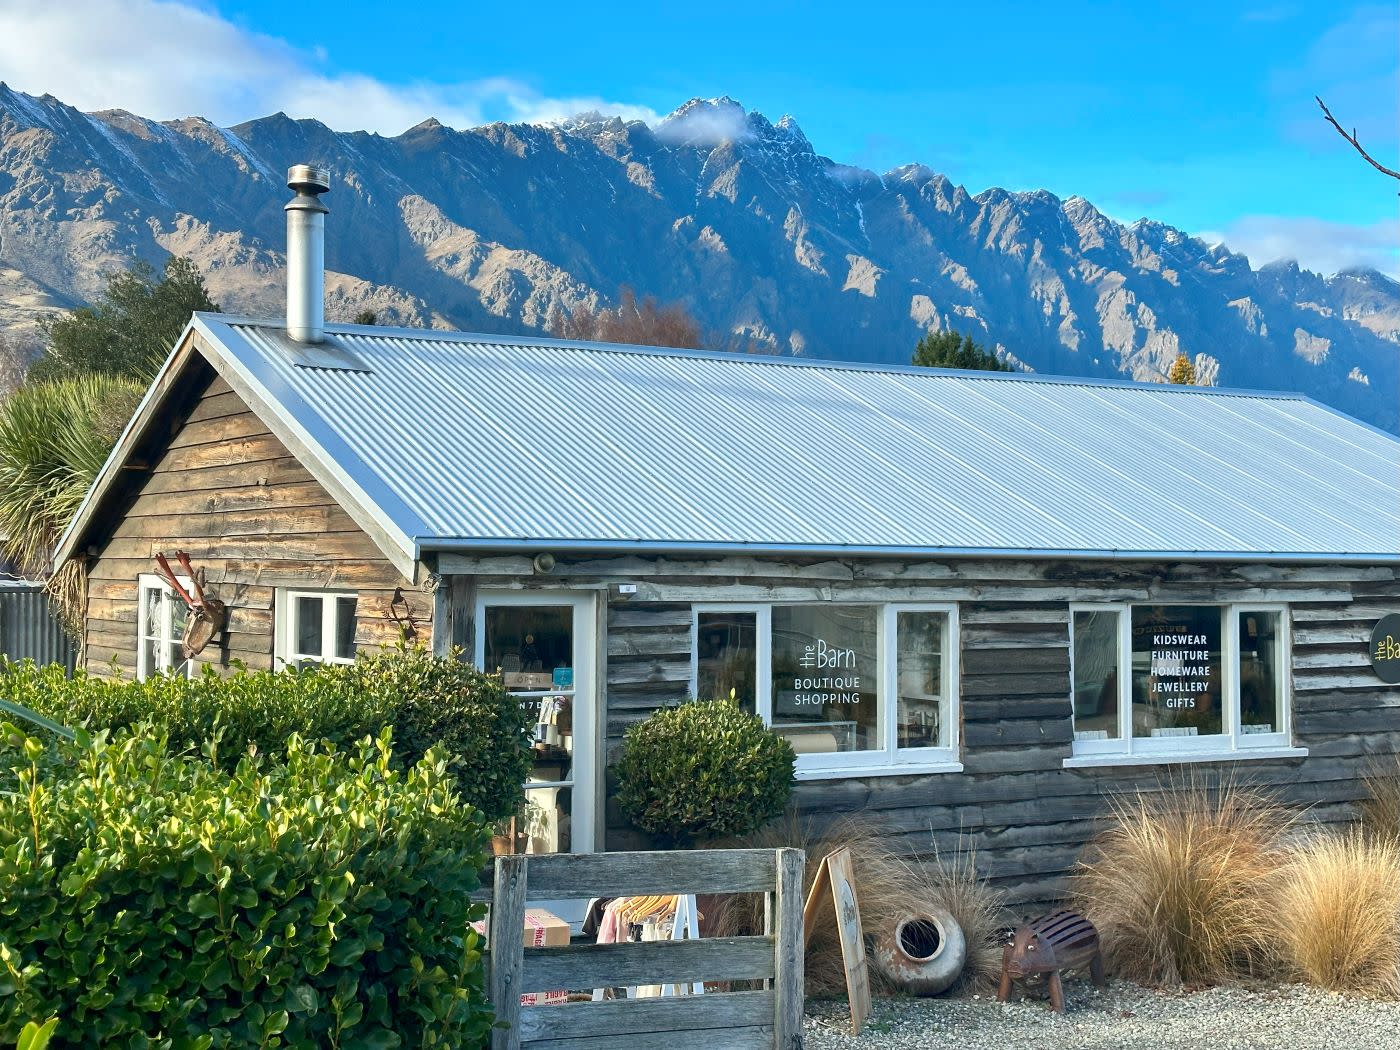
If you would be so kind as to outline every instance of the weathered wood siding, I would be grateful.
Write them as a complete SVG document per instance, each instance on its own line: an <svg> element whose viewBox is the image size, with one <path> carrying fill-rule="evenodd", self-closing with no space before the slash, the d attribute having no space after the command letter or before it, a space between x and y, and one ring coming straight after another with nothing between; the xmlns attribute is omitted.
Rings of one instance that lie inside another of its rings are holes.
<svg viewBox="0 0 1400 1050"><path fill-rule="evenodd" d="M963 773L808 781L796 789L800 806L819 821L857 813L881 821L908 854L975 849L978 868L1025 908L1055 898L1111 796L1124 792L1158 790L1168 779L1229 777L1268 788L1319 820L1346 820L1363 789L1359 779L1376 757L1400 752L1400 689L1380 683L1367 664L1367 642L1377 617L1400 608L1400 580L1392 566L992 561L906 562L890 560L783 562L733 558L689 561L630 558L560 563L549 577L533 577L524 558L451 558L439 565L443 572L474 572L479 587L588 586L607 592L605 693L607 745L611 754L626 728L659 706L680 700L689 690L691 604L718 601L954 601L960 606ZM1306 759L1228 761L1213 764L1064 769L1072 741L1069 651L1070 602L1149 602L1287 602L1291 608L1293 736L1311 751ZM609 805L606 848L628 848L640 842ZM617 583L636 584L636 595L619 595Z"/></svg>
<svg viewBox="0 0 1400 1050"><path fill-rule="evenodd" d="M171 421L169 439L144 468L136 465L123 508L114 508L110 536L94 541L98 553L88 556L84 661L91 670L105 674L114 666L127 676L135 674L137 653L138 576L155 571L154 554L184 549L206 574L206 591L229 604L229 631L197 657L199 663L228 668L235 660L253 669L272 667L274 602L277 587L357 591L357 645L370 648L399 640L403 632L388 608L397 587L408 600L421 641L430 641L433 596L415 588L382 555L369 538L221 378L205 378L191 406Z"/></svg>

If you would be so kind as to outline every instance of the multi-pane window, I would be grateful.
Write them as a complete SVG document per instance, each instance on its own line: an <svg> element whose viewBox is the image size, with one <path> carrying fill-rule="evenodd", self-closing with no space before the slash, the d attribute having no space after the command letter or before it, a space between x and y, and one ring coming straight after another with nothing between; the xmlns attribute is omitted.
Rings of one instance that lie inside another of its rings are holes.
<svg viewBox="0 0 1400 1050"><path fill-rule="evenodd" d="M285 590L277 594L277 666L303 666L316 663L352 663L355 658L356 617L357 599L356 594Z"/></svg>
<svg viewBox="0 0 1400 1050"><path fill-rule="evenodd" d="M182 645L189 612L183 601L161 577L143 574L139 579L139 607L137 677L142 680L159 673L191 674L193 661L183 656ZM189 580L181 579L181 584L187 588L191 586Z"/></svg>
<svg viewBox="0 0 1400 1050"><path fill-rule="evenodd" d="M1072 688L1075 754L1158 754L1289 746L1286 658L1286 611L1283 607L1199 604L1144 604L1128 606L1075 606L1072 611Z"/></svg>
<svg viewBox="0 0 1400 1050"><path fill-rule="evenodd" d="M823 603L819 604L711 605L694 608L693 691L701 699L734 697L745 710L757 713L795 747L800 773L955 763L958 743L955 651L956 611L954 607Z"/></svg>

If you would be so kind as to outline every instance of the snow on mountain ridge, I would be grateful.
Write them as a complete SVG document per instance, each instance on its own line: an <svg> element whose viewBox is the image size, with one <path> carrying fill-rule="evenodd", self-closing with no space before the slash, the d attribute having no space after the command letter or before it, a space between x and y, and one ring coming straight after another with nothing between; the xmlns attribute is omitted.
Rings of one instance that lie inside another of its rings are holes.
<svg viewBox="0 0 1400 1050"><path fill-rule="evenodd" d="M1393 391L1400 380L1400 284L1350 271L1328 279L1286 265L1251 271L1243 258L1151 219L1121 225L1081 197L992 187L976 195L922 164L903 165L881 175L820 157L790 115L773 122L728 97L690 100L653 125L591 112L549 125L500 123L454 130L430 118L394 137L331 130L319 121L275 114L222 130L199 117L158 123L112 111L84 116L54 99L34 99L0 86L0 266L72 303L94 295L103 274L137 256L158 262L167 249L192 256L228 309L278 311L286 166L312 159L335 173L327 246L335 316L374 307L388 320L504 332L547 328L554 314L611 299L622 284L688 305L709 332L739 334L773 351L905 363L915 339L930 328L961 330L1042 372L1160 380L1178 352L1186 352L1226 385L1299 388L1385 426L1396 426ZM33 339L32 315L0 301L0 328ZM1326 342L1326 355L1294 352Z"/></svg>

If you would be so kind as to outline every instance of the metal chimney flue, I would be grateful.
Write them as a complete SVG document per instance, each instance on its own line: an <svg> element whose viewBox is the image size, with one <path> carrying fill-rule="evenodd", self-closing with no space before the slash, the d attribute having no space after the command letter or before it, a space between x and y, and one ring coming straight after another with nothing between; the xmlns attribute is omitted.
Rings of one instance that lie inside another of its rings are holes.
<svg viewBox="0 0 1400 1050"><path fill-rule="evenodd" d="M287 217L287 278L286 325L289 336L300 343L318 344L324 341L324 222L329 210L318 198L331 187L329 169L301 163L288 169L287 184L297 195L284 206Z"/></svg>

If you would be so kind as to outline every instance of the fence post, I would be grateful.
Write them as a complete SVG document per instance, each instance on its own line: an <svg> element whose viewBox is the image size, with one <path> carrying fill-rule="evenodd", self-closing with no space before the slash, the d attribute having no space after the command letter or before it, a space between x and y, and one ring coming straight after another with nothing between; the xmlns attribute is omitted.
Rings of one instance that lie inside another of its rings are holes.
<svg viewBox="0 0 1400 1050"><path fill-rule="evenodd" d="M523 962L523 935L527 892L528 858L522 855L496 857L493 900L489 922L488 947L491 961L489 995L498 1023L505 1022L510 1027L494 1029L492 1036L492 1050L519 1050L521 1043L520 1029Z"/></svg>
<svg viewBox="0 0 1400 1050"><path fill-rule="evenodd" d="M803 894L804 854L801 850L786 848L778 850L776 891L774 895L774 923L775 975L773 983L775 1004L774 1045L778 1050L800 1050L803 1044L802 1035L804 978Z"/></svg>

